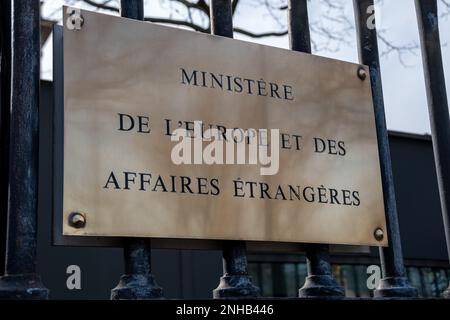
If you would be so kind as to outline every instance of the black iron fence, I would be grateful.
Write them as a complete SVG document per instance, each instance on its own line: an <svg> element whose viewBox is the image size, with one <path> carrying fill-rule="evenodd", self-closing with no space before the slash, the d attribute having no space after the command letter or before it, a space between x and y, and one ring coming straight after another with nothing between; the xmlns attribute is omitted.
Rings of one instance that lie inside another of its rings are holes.
<svg viewBox="0 0 450 320"><path fill-rule="evenodd" d="M37 162L38 150L39 84L40 73L39 0L21 1L1 1L1 35L0 192L0 243L5 245L0 249L5 256L4 276L0 278L0 299L44 299L48 297L48 291L41 282L36 272ZM354 0L360 62L369 66L379 150L389 246L379 250L383 276L379 285L373 292L374 297L395 298L416 298L419 292L408 280L402 254L389 146L386 126L376 28L367 22L373 18L373 0ZM447 243L450 252L450 125L439 36L437 4L436 0L415 0L420 30L433 143L440 196ZM161 298L163 293L151 273L151 242L147 239L128 239L124 243L125 273L111 293L111 299L136 299ZM260 289L253 283L248 271L246 243L239 241L225 241L223 245L223 273L218 286L213 292L213 298L253 298L260 296ZM327 245L310 244L306 246L306 275L303 286L297 291L300 298L345 298L345 290L334 277ZM290 49L311 53L307 0L288 0L288 9ZM232 0L210 0L211 33L233 38ZM122 0L120 14L125 17L142 20L144 16L143 0ZM444 297L450 298L450 288L444 292Z"/></svg>

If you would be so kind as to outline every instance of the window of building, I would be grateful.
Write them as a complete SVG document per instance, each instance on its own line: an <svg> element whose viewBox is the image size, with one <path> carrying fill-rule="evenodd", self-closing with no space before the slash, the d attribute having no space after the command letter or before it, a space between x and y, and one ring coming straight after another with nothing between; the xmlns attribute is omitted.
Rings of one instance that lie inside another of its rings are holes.
<svg viewBox="0 0 450 320"><path fill-rule="evenodd" d="M261 290L262 296L271 297L294 297L298 295L298 289L303 285L307 272L305 263L281 262L249 262L249 272L252 277L254 282ZM420 297L426 298L431 297L439 297L448 286L450 279L450 269L446 268L430 267L406 266L407 275L412 285L418 289ZM357 297L368 298L373 296L372 290L368 289L367 284L367 279L369 275L367 273L368 264L333 264L332 269L338 283L345 288L347 297Z"/></svg>

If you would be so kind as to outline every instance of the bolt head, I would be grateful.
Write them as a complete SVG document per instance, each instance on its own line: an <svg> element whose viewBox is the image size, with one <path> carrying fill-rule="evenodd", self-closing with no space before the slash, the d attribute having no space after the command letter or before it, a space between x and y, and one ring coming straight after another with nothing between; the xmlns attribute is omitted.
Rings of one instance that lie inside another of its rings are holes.
<svg viewBox="0 0 450 320"><path fill-rule="evenodd" d="M73 212L69 215L68 220L68 222L71 227L79 229L85 227L86 223L86 218L84 214L77 212Z"/></svg>
<svg viewBox="0 0 450 320"><path fill-rule="evenodd" d="M364 81L367 77L367 73L365 69L363 68L365 67L360 66L357 71L357 75L360 79Z"/></svg>
<svg viewBox="0 0 450 320"><path fill-rule="evenodd" d="M382 241L384 237L384 231L380 228L376 228L374 232L374 236L377 241Z"/></svg>

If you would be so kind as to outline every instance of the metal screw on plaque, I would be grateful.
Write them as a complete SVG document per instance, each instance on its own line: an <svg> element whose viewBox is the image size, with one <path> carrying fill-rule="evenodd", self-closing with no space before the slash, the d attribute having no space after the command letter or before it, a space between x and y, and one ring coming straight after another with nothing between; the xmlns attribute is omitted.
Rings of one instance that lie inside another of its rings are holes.
<svg viewBox="0 0 450 320"><path fill-rule="evenodd" d="M68 222L71 227L79 229L85 227L86 223L86 218L84 214L77 212L73 212L69 215L68 220Z"/></svg>
<svg viewBox="0 0 450 320"><path fill-rule="evenodd" d="M364 81L366 79L367 75L367 73L365 69L363 68L365 67L360 66L357 70L357 75L360 79Z"/></svg>
<svg viewBox="0 0 450 320"><path fill-rule="evenodd" d="M68 17L66 21L66 26L68 30L81 30L82 26L83 26L84 20L82 16L81 17L81 13L80 9L76 8L67 8L67 11Z"/></svg>
<svg viewBox="0 0 450 320"><path fill-rule="evenodd" d="M374 232L374 236L377 241L382 241L384 237L384 231L380 228L376 228Z"/></svg>

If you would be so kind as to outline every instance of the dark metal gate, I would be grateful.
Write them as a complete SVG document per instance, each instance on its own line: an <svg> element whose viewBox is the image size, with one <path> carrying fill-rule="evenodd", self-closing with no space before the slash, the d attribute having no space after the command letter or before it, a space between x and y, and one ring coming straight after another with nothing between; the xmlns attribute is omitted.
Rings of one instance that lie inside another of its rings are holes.
<svg viewBox="0 0 450 320"><path fill-rule="evenodd" d="M0 299L44 299L48 297L48 292L36 273L37 177L40 62L39 1L1 1L1 51L0 176L0 232L5 248L0 248L5 257L4 276L0 278ZM417 290L410 285L406 276L401 247L394 186L385 116L376 29L367 23L373 15L373 0L354 0L360 62L369 65L380 158L389 247L379 249L383 275L380 285L374 292L374 297L387 298L417 298ZM435 159L447 245L450 254L450 125L439 36L437 0L415 0L422 45L427 93ZM163 293L151 273L151 241L147 239L127 239L124 243L125 273L111 293L111 299L140 299L161 298ZM218 286L213 292L213 298L254 298L260 295L247 271L247 251L245 241L225 241L222 248L223 262L223 273ZM308 274L303 287L299 289L299 298L318 298L339 299L345 297L344 289L339 286L332 273L327 245L310 244L306 246ZM307 6L307 0L288 0L290 49L311 53ZM233 38L232 0L210 0L211 34ZM121 1L121 16L134 19L144 20L143 0ZM444 292L444 297L450 298L450 288ZM361 72L360 77L368 76Z"/></svg>

